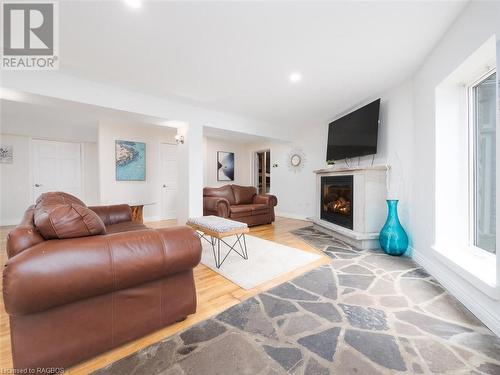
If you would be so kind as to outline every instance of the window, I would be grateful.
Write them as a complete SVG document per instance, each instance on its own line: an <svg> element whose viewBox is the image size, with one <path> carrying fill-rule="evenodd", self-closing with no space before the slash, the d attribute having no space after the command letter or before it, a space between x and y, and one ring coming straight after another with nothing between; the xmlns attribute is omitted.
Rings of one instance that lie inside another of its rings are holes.
<svg viewBox="0 0 500 375"><path fill-rule="evenodd" d="M471 225L471 244L481 249L492 253L496 253L496 131L496 73L490 72L470 88L470 140L471 150L470 155L471 181L470 188L471 213L470 217Z"/></svg>

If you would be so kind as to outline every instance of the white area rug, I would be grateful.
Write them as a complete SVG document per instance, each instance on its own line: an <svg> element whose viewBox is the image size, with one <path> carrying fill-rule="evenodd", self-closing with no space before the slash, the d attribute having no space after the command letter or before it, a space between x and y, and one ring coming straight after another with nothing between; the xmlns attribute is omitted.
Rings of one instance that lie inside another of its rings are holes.
<svg viewBox="0 0 500 375"><path fill-rule="evenodd" d="M281 275L292 271L300 267L308 264L320 258L320 255L314 254L249 235L245 235L248 253L248 260L244 260L242 257L233 251L229 255L219 269L215 266L214 257L211 244L202 238L202 247L203 247L201 263L205 265L234 283L245 289L250 289L275 278ZM221 243L221 255L225 256L229 249L225 244ZM236 239L235 235L224 239L228 244L233 244ZM240 248L236 244L236 249L241 252Z"/></svg>

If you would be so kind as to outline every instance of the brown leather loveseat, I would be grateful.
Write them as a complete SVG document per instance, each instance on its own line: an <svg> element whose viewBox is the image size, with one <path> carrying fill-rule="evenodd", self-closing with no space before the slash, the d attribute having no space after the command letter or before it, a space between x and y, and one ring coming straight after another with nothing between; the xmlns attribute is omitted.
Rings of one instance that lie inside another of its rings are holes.
<svg viewBox="0 0 500 375"><path fill-rule="evenodd" d="M203 197L204 215L214 215L246 223L250 226L272 223L275 219L274 207L278 204L276 196L267 194L258 196L256 188L251 186L226 185L219 188L213 188L205 187L203 191Z"/></svg>
<svg viewBox="0 0 500 375"><path fill-rule="evenodd" d="M66 193L45 193L25 213L22 223L9 233L7 241L8 260L3 273L3 291L5 307L10 319L13 364L16 369L56 368L67 367L182 319L196 311L196 295L192 269L200 262L201 246L197 233L187 227L174 227L155 230L131 221L131 211L128 205L88 207L78 199Z"/></svg>

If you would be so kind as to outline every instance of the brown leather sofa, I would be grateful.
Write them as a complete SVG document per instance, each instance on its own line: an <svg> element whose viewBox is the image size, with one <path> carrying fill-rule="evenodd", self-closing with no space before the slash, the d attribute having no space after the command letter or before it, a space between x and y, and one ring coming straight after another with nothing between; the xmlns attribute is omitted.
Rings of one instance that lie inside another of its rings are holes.
<svg viewBox="0 0 500 375"><path fill-rule="evenodd" d="M56 368L67 367L182 319L196 311L196 295L192 269L201 261L201 243L196 233L188 227L176 227L153 230L140 223L131 222L131 211L128 205L89 207L73 196L63 193L45 193L38 199L36 205L28 208L20 225L9 233L7 241L8 261L3 272L3 292L5 307L10 319L13 364L16 369Z"/></svg>
<svg viewBox="0 0 500 375"><path fill-rule="evenodd" d="M203 191L203 197L204 215L214 215L246 223L250 226L269 224L275 220L274 207L278 204L276 196L267 194L258 196L256 188L251 186L226 185L219 188L213 188L205 187Z"/></svg>

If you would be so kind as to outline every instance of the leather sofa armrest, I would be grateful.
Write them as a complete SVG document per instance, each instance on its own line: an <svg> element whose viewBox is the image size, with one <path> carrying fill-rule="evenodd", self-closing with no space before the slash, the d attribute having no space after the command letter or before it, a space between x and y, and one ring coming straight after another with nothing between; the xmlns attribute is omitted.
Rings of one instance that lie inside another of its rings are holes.
<svg viewBox="0 0 500 375"><path fill-rule="evenodd" d="M201 245L199 237L193 229L184 226L178 227L135 231L89 237L47 241L34 246L8 260L3 273L3 292L6 312L11 315L22 315L45 310L83 299L104 294L157 280L176 273L194 268L201 260Z"/></svg>
<svg viewBox="0 0 500 375"><path fill-rule="evenodd" d="M217 212L218 216L226 218L229 217L230 208L230 204L228 200L224 198L218 197L203 197L203 205L204 211Z"/></svg>
<svg viewBox="0 0 500 375"><path fill-rule="evenodd" d="M8 233L7 238L7 253L9 258L10 258L35 245L45 241L44 239L37 230L34 226L25 225L18 226Z"/></svg>
<svg viewBox="0 0 500 375"><path fill-rule="evenodd" d="M132 221L132 215L130 206L127 204L121 204L119 205L95 206L87 207L93 211L99 216L106 226L123 222Z"/></svg>
<svg viewBox="0 0 500 375"><path fill-rule="evenodd" d="M255 195L253 199L253 203L256 204L265 204L273 207L277 205L278 201L276 196L268 194L261 194L259 195Z"/></svg>

